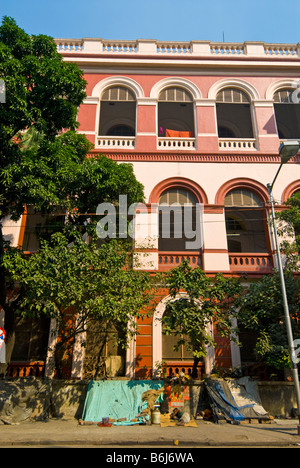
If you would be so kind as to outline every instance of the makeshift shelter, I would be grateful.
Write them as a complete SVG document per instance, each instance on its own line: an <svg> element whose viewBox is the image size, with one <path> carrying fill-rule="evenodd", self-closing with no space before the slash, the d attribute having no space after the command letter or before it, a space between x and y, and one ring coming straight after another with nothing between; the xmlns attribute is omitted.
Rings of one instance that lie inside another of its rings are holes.
<svg viewBox="0 0 300 468"><path fill-rule="evenodd" d="M160 400L160 396L163 392L164 383L160 381L144 380L134 381L113 380L111 381L90 381L84 406L82 420L86 422L100 422L105 418L112 420L114 425L122 425L141 424L149 416L149 412L143 412L148 406L148 400L152 407L152 403L148 398L150 389L154 391L155 401Z"/></svg>
<svg viewBox="0 0 300 468"><path fill-rule="evenodd" d="M256 382L247 377L239 379L228 379L208 378L205 382L205 387L207 391L210 406L214 421L217 423L222 420L229 422L234 422L238 423L247 419L270 419L270 415L265 411L261 403L257 389Z"/></svg>

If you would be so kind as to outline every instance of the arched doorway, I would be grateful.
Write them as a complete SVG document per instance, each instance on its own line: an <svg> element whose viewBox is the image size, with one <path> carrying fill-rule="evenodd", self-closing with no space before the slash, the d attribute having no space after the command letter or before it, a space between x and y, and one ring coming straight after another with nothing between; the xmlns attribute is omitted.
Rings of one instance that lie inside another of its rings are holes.
<svg viewBox="0 0 300 468"><path fill-rule="evenodd" d="M163 332L162 318L167 309L168 303L172 300L171 296L165 296L160 302L156 308L153 317L152 346L153 350L152 354L153 370L153 375L158 376L163 366L165 367L168 376L177 370L179 371L183 369L186 374L190 374L193 366L194 360L189 353L187 349L183 347L177 352L173 352L171 348L175 340L172 336L167 340L164 339ZM209 347L207 350L207 355L199 365L199 374L205 373L206 374L210 374L215 364L215 352L213 347ZM213 325L208 323L206 332L213 336ZM184 293L180 293L174 300L180 300L186 296Z"/></svg>

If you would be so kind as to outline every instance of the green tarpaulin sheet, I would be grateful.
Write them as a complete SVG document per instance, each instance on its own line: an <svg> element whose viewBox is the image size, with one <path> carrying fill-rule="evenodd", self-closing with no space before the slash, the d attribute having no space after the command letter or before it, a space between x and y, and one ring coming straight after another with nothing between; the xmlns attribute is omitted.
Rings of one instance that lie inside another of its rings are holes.
<svg viewBox="0 0 300 468"><path fill-rule="evenodd" d="M149 390L158 390L164 386L163 382L159 381L146 380L132 381L116 381L90 381L89 384L85 401L82 420L92 422L100 422L104 418L118 419L126 417L127 423L132 419L136 418L141 409L144 408L142 400L143 393Z"/></svg>

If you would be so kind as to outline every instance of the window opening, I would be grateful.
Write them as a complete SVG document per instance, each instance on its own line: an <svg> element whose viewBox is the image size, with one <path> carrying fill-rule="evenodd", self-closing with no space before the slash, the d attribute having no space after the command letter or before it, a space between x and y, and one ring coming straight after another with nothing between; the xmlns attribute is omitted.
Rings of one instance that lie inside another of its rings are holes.
<svg viewBox="0 0 300 468"><path fill-rule="evenodd" d="M107 135L112 136L134 136L135 134L135 132L133 128L129 126L125 125L116 125L107 131Z"/></svg>
<svg viewBox="0 0 300 468"><path fill-rule="evenodd" d="M216 103L218 134L219 138L253 138L253 132L251 112L251 104L249 96L244 91L233 88L226 88L217 93Z"/></svg>
<svg viewBox="0 0 300 468"><path fill-rule="evenodd" d="M88 326L87 331L86 348L84 366L84 379L97 379L109 376L125 376L125 363L126 351L120 342L125 340L125 333L118 324L113 324L97 320L90 320Z"/></svg>
<svg viewBox="0 0 300 468"><path fill-rule="evenodd" d="M231 190L226 196L224 201L225 207L225 218L228 249L229 252L240 253L244 252L251 253L263 253L268 252L266 232L266 212L264 208L263 203L259 196L250 190L242 189Z"/></svg>
<svg viewBox="0 0 300 468"><path fill-rule="evenodd" d="M193 99L190 93L185 89L178 87L171 87L165 89L160 93L158 101L158 120L159 136L173 138L194 138L194 118Z"/></svg>
<svg viewBox="0 0 300 468"><path fill-rule="evenodd" d="M11 359L12 362L21 361L45 361L47 354L50 325L50 318L44 316L32 318L18 316L16 319L15 344Z"/></svg>
<svg viewBox="0 0 300 468"><path fill-rule="evenodd" d="M29 205L27 208L27 213L25 229L23 243L22 247L23 251L33 252L37 251L40 247L40 243L41 239L49 241L52 235L57 232L60 232L65 222L65 215L61 209L57 208L54 213L48 214L42 214L34 210L34 207Z"/></svg>
<svg viewBox="0 0 300 468"><path fill-rule="evenodd" d="M186 248L187 244L196 242L199 227L197 221L197 216L200 217L199 213L196 206L197 202L196 198L190 191L180 188L173 188L167 190L162 193L159 199L159 236L158 245L159 251L175 251L182 252L186 250L193 251L199 251L199 248Z"/></svg>
<svg viewBox="0 0 300 468"><path fill-rule="evenodd" d="M128 88L120 86L109 87L102 95L100 106L100 112L99 135L110 136L135 136L136 120L136 99L134 93Z"/></svg>
<svg viewBox="0 0 300 468"><path fill-rule="evenodd" d="M189 362L194 360L193 352L189 349L188 342L189 344L189 339L187 335L176 335L175 332L168 334L169 335L164 334L164 325L162 329L163 330L162 337L162 359L169 362L172 361L181 362L189 361ZM174 348L177 344L180 339L184 339L186 343L178 345L178 350L174 350ZM168 307L166 309L164 315L169 315Z"/></svg>
<svg viewBox="0 0 300 468"><path fill-rule="evenodd" d="M296 139L300 138L300 107L299 103L293 102L292 95L295 89L282 89L274 93L274 108L277 127L278 135L280 139Z"/></svg>

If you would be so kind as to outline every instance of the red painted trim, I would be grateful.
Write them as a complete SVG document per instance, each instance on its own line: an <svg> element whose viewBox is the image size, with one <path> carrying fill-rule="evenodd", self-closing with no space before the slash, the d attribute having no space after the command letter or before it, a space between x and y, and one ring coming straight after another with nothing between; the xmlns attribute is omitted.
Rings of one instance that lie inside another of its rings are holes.
<svg viewBox="0 0 300 468"><path fill-rule="evenodd" d="M298 179L289 184L284 190L282 196L282 202L286 202L293 194L295 192L298 190L300 190L300 179Z"/></svg>
<svg viewBox="0 0 300 468"><path fill-rule="evenodd" d="M234 189L242 188L246 188L254 192L261 198L264 203L267 203L269 199L268 189L261 183L249 178L236 178L228 181L223 184L219 189L217 193L215 203L218 205L224 205L224 201L226 194L230 191Z"/></svg>
<svg viewBox="0 0 300 468"><path fill-rule="evenodd" d="M194 194L198 201L198 203L202 203L206 204L208 203L208 199L206 194L202 187L195 182L189 179L180 177L173 177L171 178L165 179L157 184L152 191L149 198L149 203L158 203L161 193L167 189L174 187L180 188L184 188L190 191Z"/></svg>
<svg viewBox="0 0 300 468"><path fill-rule="evenodd" d="M96 154L104 155L114 160L120 161L159 162L191 162L214 163L247 163L251 164L256 163L261 163L280 164L280 156L273 154L253 154L253 152L249 153L238 154L228 153L224 151L221 151L217 153L199 153L178 152L178 149L172 153L163 151L157 152L139 152L135 151L127 152L114 151L97 148L98 149L91 150L87 155L91 157ZM298 156L293 158L293 159L289 164L300 163L300 157Z"/></svg>

